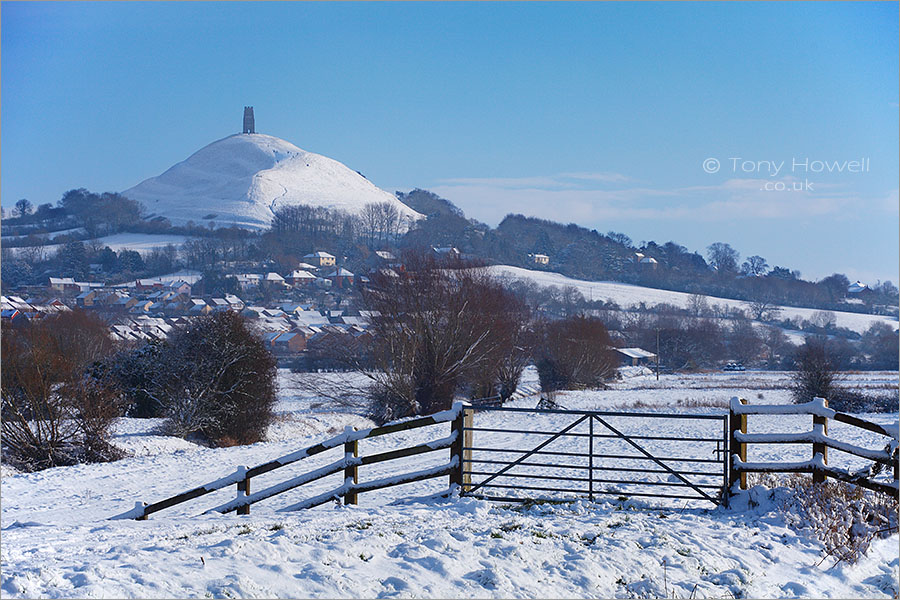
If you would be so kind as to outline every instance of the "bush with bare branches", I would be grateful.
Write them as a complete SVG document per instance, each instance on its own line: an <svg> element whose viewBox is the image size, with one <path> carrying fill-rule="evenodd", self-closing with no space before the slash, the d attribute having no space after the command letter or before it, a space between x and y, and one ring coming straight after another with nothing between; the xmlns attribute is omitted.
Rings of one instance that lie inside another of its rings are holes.
<svg viewBox="0 0 900 600"><path fill-rule="evenodd" d="M77 463L114 460L122 456L109 442L110 428L123 411L119 391L109 379L94 372L92 366L115 351L105 323L94 315L80 310L60 313L35 322L13 327L4 323L2 338L2 422L4 459L20 469L30 471Z"/></svg>
<svg viewBox="0 0 900 600"><path fill-rule="evenodd" d="M371 356L374 367L369 373L373 383L370 392L373 419L383 421L419 414L425 414L448 408L460 387L467 384L478 394L495 388L499 379L501 366L518 339L524 307L513 295L481 269L458 261L448 264L429 254L409 253L402 258L406 268L404 274L376 273L364 293L365 306L379 315L372 322L373 345ZM517 366L506 364L505 385L509 388Z"/></svg>
<svg viewBox="0 0 900 600"><path fill-rule="evenodd" d="M605 326L601 320L592 317L576 316L565 319L544 323L537 351L536 362L542 391L548 394L564 389L577 389L601 386L604 380L613 376L619 364L619 360Z"/></svg>
<svg viewBox="0 0 900 600"><path fill-rule="evenodd" d="M131 361L120 361L130 367L121 380L135 386L127 391L128 396L135 399L144 410L158 410L167 419L166 426L169 432L180 437L194 436L214 444L225 445L253 443L262 440L272 418L276 395L276 361L263 342L249 327L243 317L231 310L195 319L190 325L173 333L164 345L135 350Z"/></svg>

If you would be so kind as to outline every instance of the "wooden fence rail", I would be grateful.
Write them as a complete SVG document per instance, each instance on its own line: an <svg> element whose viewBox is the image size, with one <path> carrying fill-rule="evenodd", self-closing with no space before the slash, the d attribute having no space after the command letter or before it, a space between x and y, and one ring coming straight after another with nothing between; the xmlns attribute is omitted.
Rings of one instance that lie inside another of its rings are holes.
<svg viewBox="0 0 900 600"><path fill-rule="evenodd" d="M792 405L748 405L744 399L732 398L730 408L730 437L729 446L732 456L729 484L729 491L747 488L746 474L751 472L774 473L811 473L815 482L824 482L827 477L833 478L896 497L900 488L900 467L898 463L897 450L900 434L896 426L888 427L828 408L826 399L817 398L804 404ZM756 434L748 433L748 415L812 415L813 429L809 432ZM810 460L797 462L747 462L747 447L752 444L794 444L807 443L812 444L812 456ZM885 436L889 439L884 449L864 448L828 437L828 423L830 419ZM892 467L892 481L877 481L870 475L871 467L854 472L828 465L828 448L872 461L873 465L878 464Z"/></svg>
<svg viewBox="0 0 900 600"><path fill-rule="evenodd" d="M466 403L455 403L451 409L430 415L401 421L370 429L359 430L347 429L341 434L323 442L307 447L251 468L244 466L238 467L234 473L168 498L149 504L137 501L134 508L111 518L145 520L151 514L189 501L232 485L237 486L237 497L206 512L248 514L252 504L343 471L344 483L331 491L279 510L296 510L316 506L337 498L343 498L346 504L356 504L360 493L427 479L448 475L451 488L464 482L461 466L465 450L461 443L464 437L463 427L471 421L472 410ZM442 466L361 483L357 480L359 467L446 449L450 449L450 460ZM412 446L366 456L359 456L359 441L442 423L451 423L451 431L448 437ZM252 493L249 485L253 478L340 446L344 446L344 457L327 465Z"/></svg>

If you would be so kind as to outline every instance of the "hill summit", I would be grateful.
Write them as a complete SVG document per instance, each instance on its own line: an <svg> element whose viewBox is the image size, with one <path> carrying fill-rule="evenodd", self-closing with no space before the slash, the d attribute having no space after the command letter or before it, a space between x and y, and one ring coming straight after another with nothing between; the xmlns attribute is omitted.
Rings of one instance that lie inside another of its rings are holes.
<svg viewBox="0 0 900 600"><path fill-rule="evenodd" d="M391 194L377 187L360 174L337 161L321 155L305 151L282 139L264 134L240 133L213 142L158 176L150 178L123 192L125 196L141 202L146 208L149 217L162 216L179 225L191 220L200 225L214 221L217 226L236 226L255 229L266 228L270 223L275 209L288 205L308 205L342 210L357 215L368 203L387 202L395 206L403 217L413 220L423 217L399 201Z"/></svg>

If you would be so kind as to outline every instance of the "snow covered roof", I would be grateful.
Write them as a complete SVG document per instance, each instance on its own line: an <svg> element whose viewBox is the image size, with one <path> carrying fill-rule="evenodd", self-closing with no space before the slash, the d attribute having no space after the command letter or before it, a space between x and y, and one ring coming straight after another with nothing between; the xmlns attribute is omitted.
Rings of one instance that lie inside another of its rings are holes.
<svg viewBox="0 0 900 600"><path fill-rule="evenodd" d="M319 251L306 255L302 258L335 258L335 256L323 251Z"/></svg>
<svg viewBox="0 0 900 600"><path fill-rule="evenodd" d="M353 277L354 275L353 273L343 268L339 268L333 272L328 275L328 277Z"/></svg>
<svg viewBox="0 0 900 600"><path fill-rule="evenodd" d="M265 280L268 281L279 281L283 282L284 278L277 273L273 272L270 272L266 274Z"/></svg>
<svg viewBox="0 0 900 600"><path fill-rule="evenodd" d="M316 270L317 268L316 266L308 263L302 262L300 262L297 266L299 270Z"/></svg>
<svg viewBox="0 0 900 600"><path fill-rule="evenodd" d="M294 332L284 332L277 338L276 343L284 343L289 341L293 339L299 335L298 333Z"/></svg>
<svg viewBox="0 0 900 600"><path fill-rule="evenodd" d="M655 358L656 354L647 351L637 347L631 348L617 348L616 350L622 354L630 358Z"/></svg>
<svg viewBox="0 0 900 600"><path fill-rule="evenodd" d="M74 279L70 277L61 278L49 277L50 285L76 285Z"/></svg>
<svg viewBox="0 0 900 600"><path fill-rule="evenodd" d="M860 281L856 281L855 283L851 284L848 288L848 293L853 293L851 294L859 293L867 289L869 289L868 286Z"/></svg>
<svg viewBox="0 0 900 600"><path fill-rule="evenodd" d="M381 258L385 260L391 261L396 260L396 256L388 251L381 250L374 253Z"/></svg>
<svg viewBox="0 0 900 600"><path fill-rule="evenodd" d="M311 279L315 280L316 276L306 270L295 270L290 274L289 278L294 279Z"/></svg>

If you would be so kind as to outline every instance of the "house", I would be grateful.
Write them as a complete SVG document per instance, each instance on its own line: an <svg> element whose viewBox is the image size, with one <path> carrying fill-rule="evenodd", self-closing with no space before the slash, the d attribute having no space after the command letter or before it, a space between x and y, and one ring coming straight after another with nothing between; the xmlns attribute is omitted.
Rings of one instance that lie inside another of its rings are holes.
<svg viewBox="0 0 900 600"><path fill-rule="evenodd" d="M3 309L0 313L0 319L8 321L13 321L23 315L18 309Z"/></svg>
<svg viewBox="0 0 900 600"><path fill-rule="evenodd" d="M162 289L163 285L162 281L158 279L137 279L135 282L135 288L139 291L145 291L153 289Z"/></svg>
<svg viewBox="0 0 900 600"><path fill-rule="evenodd" d="M327 267L336 265L336 257L328 253L319 251L305 255L303 258L318 267Z"/></svg>
<svg viewBox="0 0 900 600"><path fill-rule="evenodd" d="M354 279L354 274L343 268L338 268L326 277L333 282L333 286L337 288L345 288L353 285Z"/></svg>
<svg viewBox="0 0 900 600"><path fill-rule="evenodd" d="M135 306L138 302L137 298L129 296L124 296L118 298L115 302L111 304L111 307L116 310L125 311L130 309Z"/></svg>
<svg viewBox="0 0 900 600"><path fill-rule="evenodd" d="M626 361L630 361L632 367L646 364L652 359L656 358L656 354L647 351L637 347L631 348L616 348L616 350Z"/></svg>
<svg viewBox="0 0 900 600"><path fill-rule="evenodd" d="M239 274L235 276L242 290L247 290L247 289L259 286L263 278L260 274L252 273L245 274Z"/></svg>
<svg viewBox="0 0 900 600"><path fill-rule="evenodd" d="M294 353L302 351L306 345L306 340L304 336L297 332L283 332L274 339L273 344L274 350L279 353Z"/></svg>
<svg viewBox="0 0 900 600"><path fill-rule="evenodd" d="M285 303L280 306L281 310L288 315L301 313L305 310L302 305L294 303Z"/></svg>
<svg viewBox="0 0 900 600"><path fill-rule="evenodd" d="M847 290L847 299L857 299L857 302L864 302L870 298L873 294L872 289L867 284L857 281L850 285Z"/></svg>
<svg viewBox="0 0 900 600"><path fill-rule="evenodd" d="M275 339L281 335L284 331L272 331L264 333L262 337L263 341L269 348L273 348L274 346Z"/></svg>
<svg viewBox="0 0 900 600"><path fill-rule="evenodd" d="M143 299L138 299L135 304L131 307L130 311L136 313L138 312L143 313L149 312L151 307L155 303L151 300Z"/></svg>
<svg viewBox="0 0 900 600"><path fill-rule="evenodd" d="M240 311L244 308L244 304L242 300L238 297L232 294L226 294L225 299L233 310Z"/></svg>
<svg viewBox="0 0 900 600"><path fill-rule="evenodd" d="M49 277L49 286L52 290L62 292L77 292L81 291L80 283L75 282L73 278L69 277L63 278L59 278Z"/></svg>
<svg viewBox="0 0 900 600"><path fill-rule="evenodd" d="M124 299L130 298L130 296L120 291L115 291L95 299L95 304L98 304L106 306L117 306Z"/></svg>
<svg viewBox="0 0 900 600"><path fill-rule="evenodd" d="M316 281L316 276L306 270L294 270L286 279L293 287L306 286Z"/></svg>
<svg viewBox="0 0 900 600"><path fill-rule="evenodd" d="M273 272L266 273L266 275L264 280L265 284L270 286L277 287L282 287L286 285L285 279L277 273Z"/></svg>
<svg viewBox="0 0 900 600"><path fill-rule="evenodd" d="M549 264L549 256L542 254L528 254L534 264L538 265L545 266Z"/></svg>
<svg viewBox="0 0 900 600"><path fill-rule="evenodd" d="M186 304L180 301L172 301L165 304L164 311L165 315L178 315L182 313L186 310Z"/></svg>
<svg viewBox="0 0 900 600"><path fill-rule="evenodd" d="M649 268L655 270L658 266L658 262L655 258L646 256L640 259L639 263L642 268Z"/></svg>
<svg viewBox="0 0 900 600"><path fill-rule="evenodd" d="M191 299L189 303L190 307L188 312L192 315L207 315L211 313L214 308L201 299Z"/></svg>
<svg viewBox="0 0 900 600"><path fill-rule="evenodd" d="M96 290L90 290L82 293L76 297L76 302L78 306L84 307L88 307L93 306L98 294Z"/></svg>
<svg viewBox="0 0 900 600"><path fill-rule="evenodd" d="M190 284L182 280L180 280L172 283L168 286L171 291L178 295L182 295L186 298L190 297L192 290L192 288Z"/></svg>
<svg viewBox="0 0 900 600"><path fill-rule="evenodd" d="M460 251L454 247L432 247L432 251L437 255L442 258L459 259L461 255Z"/></svg>

